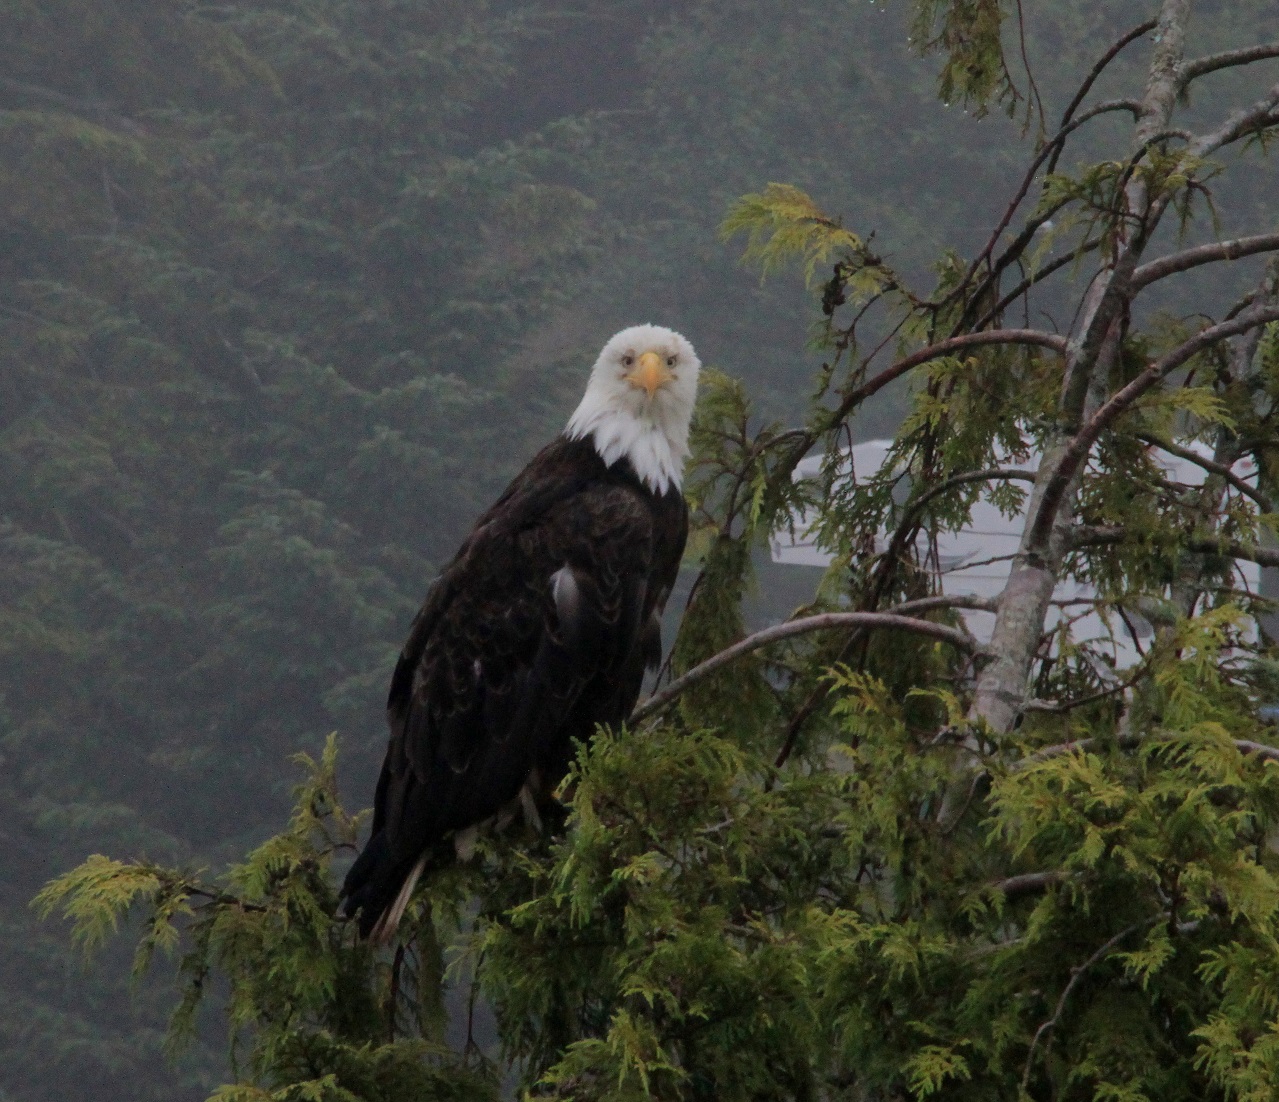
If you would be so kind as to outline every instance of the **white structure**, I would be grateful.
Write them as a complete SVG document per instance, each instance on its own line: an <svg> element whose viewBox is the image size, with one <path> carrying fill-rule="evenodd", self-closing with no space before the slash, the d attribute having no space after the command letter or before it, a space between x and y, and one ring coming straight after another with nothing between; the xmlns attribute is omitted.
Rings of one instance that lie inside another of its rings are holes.
<svg viewBox="0 0 1279 1102"><path fill-rule="evenodd" d="M942 532L937 539L942 591L947 594L996 598L1005 586L1026 520L1025 510L1015 517L1006 517L985 495L973 506L970 524L958 533ZM1138 652L1122 622L1115 621L1113 635L1101 618L1088 608L1088 601L1096 596L1091 586L1068 580L1058 586L1046 626L1050 630L1064 617L1073 619L1072 636L1077 643L1091 642L1093 650L1112 655L1119 669L1138 662ZM796 525L794 539L786 531L773 537L770 554L775 564L828 567L833 556L819 548L802 521ZM861 481L878 472L888 454L890 441L874 440L852 447L852 469ZM1152 452L1172 481L1190 487L1202 484L1207 472L1192 462L1154 448ZM966 610L962 614L968 629L982 642L988 641L994 626L994 614ZM1255 563L1239 560L1239 584L1256 593L1261 582L1261 570ZM800 462L795 473L796 480L818 476L823 458L815 455ZM1257 472L1250 459L1235 465L1234 473L1252 482ZM1129 612L1129 619L1141 639L1150 635L1150 627L1141 617ZM1040 457L1034 453L1025 463L1003 462L1000 466L1036 470ZM1207 446L1194 444L1187 446L1209 458ZM877 542L877 550L882 550L887 539L882 533ZM1017 484L1029 490L1029 483Z"/></svg>

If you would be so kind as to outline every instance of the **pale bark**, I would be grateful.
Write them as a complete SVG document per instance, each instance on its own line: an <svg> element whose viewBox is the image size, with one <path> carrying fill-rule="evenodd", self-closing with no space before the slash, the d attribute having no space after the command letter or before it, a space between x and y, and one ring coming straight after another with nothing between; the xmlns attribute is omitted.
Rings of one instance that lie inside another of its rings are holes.
<svg viewBox="0 0 1279 1102"><path fill-rule="evenodd" d="M1011 730L1027 697L1031 669L1075 520L1075 497L1084 464L1076 453L1081 429L1105 403L1099 400L1119 348L1122 317L1132 293L1131 278L1168 200L1150 202L1140 173L1132 173L1124 193L1133 227L1128 240L1120 243L1113 263L1099 271L1089 288L1067 355L1056 427L1046 446L1031 497L1026 526L1005 588L1000 596L987 664L979 674L970 717L998 734ZM1163 0L1155 35L1155 46L1134 137L1135 155L1139 155L1160 135L1167 132L1179 89L1191 0Z"/></svg>

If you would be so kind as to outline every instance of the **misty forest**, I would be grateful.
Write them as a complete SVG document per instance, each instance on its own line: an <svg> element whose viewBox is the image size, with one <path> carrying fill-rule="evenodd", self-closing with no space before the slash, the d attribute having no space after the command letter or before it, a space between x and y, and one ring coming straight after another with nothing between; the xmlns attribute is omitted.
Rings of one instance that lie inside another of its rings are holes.
<svg viewBox="0 0 1279 1102"><path fill-rule="evenodd" d="M1269 0L295 0L0 0L0 1102L642 1100L1261 1102L1279 1097L1279 109L1279 7ZM516 817L426 870L389 945L368 941L340 911L341 881L369 834L392 669L429 585L513 476L563 429L609 336L648 321L684 333L703 363L683 485L690 532L663 621L663 657L628 720L577 743L554 823ZM962 583L977 566L996 570L987 589Z"/></svg>

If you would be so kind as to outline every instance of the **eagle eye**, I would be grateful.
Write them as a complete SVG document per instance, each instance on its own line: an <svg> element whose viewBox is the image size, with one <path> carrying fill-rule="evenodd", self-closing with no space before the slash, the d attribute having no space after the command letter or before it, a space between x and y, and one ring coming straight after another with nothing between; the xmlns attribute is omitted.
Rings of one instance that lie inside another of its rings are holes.
<svg viewBox="0 0 1279 1102"><path fill-rule="evenodd" d="M674 367L676 363L677 359L676 355L672 354L666 358L666 363L668 367Z"/></svg>
<svg viewBox="0 0 1279 1102"><path fill-rule="evenodd" d="M626 367L630 367L635 363L635 358L633 354L627 353L622 356L621 363Z"/></svg>

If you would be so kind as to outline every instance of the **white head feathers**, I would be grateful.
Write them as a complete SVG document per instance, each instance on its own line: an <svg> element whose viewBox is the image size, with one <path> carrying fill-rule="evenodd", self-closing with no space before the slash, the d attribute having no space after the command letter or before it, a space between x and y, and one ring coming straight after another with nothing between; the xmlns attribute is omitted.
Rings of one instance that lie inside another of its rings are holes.
<svg viewBox="0 0 1279 1102"><path fill-rule="evenodd" d="M564 431L571 440L590 436L599 455L609 465L627 456L640 479L658 494L681 484L684 461L688 454L689 426L695 401L700 362L692 346L683 336L665 327L643 324L622 330L607 341L594 366L583 398Z"/></svg>

